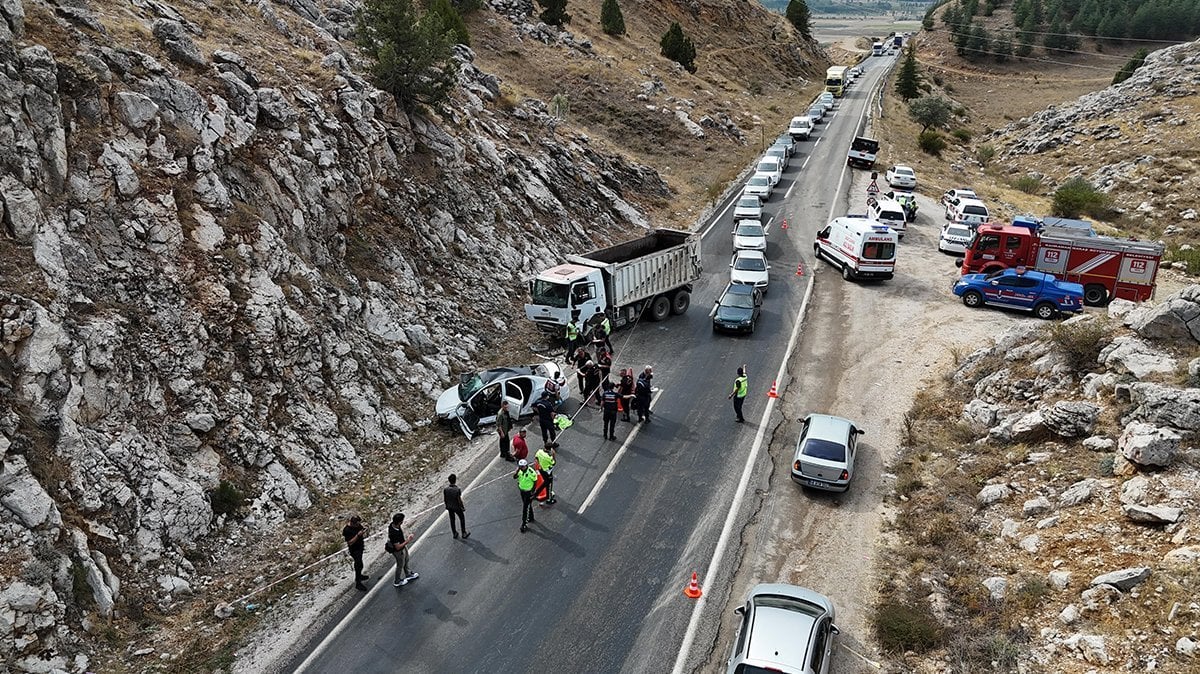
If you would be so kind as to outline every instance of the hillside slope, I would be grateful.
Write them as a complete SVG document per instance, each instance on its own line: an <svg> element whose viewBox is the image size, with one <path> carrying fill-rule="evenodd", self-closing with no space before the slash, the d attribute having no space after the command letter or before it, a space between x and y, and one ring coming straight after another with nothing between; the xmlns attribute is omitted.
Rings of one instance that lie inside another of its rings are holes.
<svg viewBox="0 0 1200 674"><path fill-rule="evenodd" d="M212 604L328 551L328 518L350 506L372 511L388 507L359 479L399 486L418 451L452 453L460 443L437 437L432 450L414 440L430 415L430 396L482 359L525 350L519 313L520 280L565 252L633 235L663 221L687 226L756 147L749 139L760 99L737 82L758 72L762 91L801 97L796 81L824 67L812 45L798 42L782 21L749 2L655 3L626 9L633 36L617 41L582 37L595 23L580 9L569 35L530 21L531 4L501 0L469 17L480 54L457 48L459 83L443 115L407 115L363 78L353 45L353 3L286 0L237 3L2 0L0 4L0 316L0 575L4 669L18 671L85 670L134 668L131 634L150 634L176 669L229 649L230 631L175 636L162 621L177 615L186 630L212 618ZM667 16L678 17L699 39L698 75L682 74L652 48ZM562 90L581 102L564 122L548 115L546 99ZM229 558L255 570L230 574ZM760 118L783 118L786 105Z"/></svg>

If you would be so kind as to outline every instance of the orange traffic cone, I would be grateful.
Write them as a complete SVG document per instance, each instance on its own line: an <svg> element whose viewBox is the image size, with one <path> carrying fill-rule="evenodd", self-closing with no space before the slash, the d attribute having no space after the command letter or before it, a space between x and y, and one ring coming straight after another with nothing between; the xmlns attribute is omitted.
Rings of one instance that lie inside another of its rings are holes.
<svg viewBox="0 0 1200 674"><path fill-rule="evenodd" d="M782 227L783 231L788 229L788 224L786 219L783 219L782 223Z"/></svg>
<svg viewBox="0 0 1200 674"><path fill-rule="evenodd" d="M697 573L693 571L689 584L685 587L684 592L685 596L695 599L700 597L703 594L698 581Z"/></svg>
<svg viewBox="0 0 1200 674"><path fill-rule="evenodd" d="M797 267L796 276L802 276L804 275L803 266L801 262Z"/></svg>
<svg viewBox="0 0 1200 674"><path fill-rule="evenodd" d="M770 389L768 393L768 398L779 398L777 388L776 381L773 381Z"/></svg>

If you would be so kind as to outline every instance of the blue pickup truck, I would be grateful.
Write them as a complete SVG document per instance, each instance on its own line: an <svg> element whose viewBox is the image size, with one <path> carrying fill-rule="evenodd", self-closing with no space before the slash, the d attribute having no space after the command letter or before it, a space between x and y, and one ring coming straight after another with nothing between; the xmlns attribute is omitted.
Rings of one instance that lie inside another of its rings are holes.
<svg viewBox="0 0 1200 674"><path fill-rule="evenodd" d="M1031 311L1039 318L1050 319L1061 313L1077 313L1083 311L1083 288L1081 284L1059 280L1054 275L1018 267L991 274L977 273L964 275L956 281L952 291L969 307L981 307L985 304Z"/></svg>

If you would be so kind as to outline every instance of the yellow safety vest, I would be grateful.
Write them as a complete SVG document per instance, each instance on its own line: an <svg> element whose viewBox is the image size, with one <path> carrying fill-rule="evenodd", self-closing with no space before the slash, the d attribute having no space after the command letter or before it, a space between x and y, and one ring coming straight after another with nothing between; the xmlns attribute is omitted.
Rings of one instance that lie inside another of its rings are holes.
<svg viewBox="0 0 1200 674"><path fill-rule="evenodd" d="M746 376L742 376L735 379L736 393L735 392L736 397L746 397L748 393L748 379Z"/></svg>
<svg viewBox="0 0 1200 674"><path fill-rule="evenodd" d="M519 490L523 491L532 491L536 483L537 473L531 468L527 468L524 470L519 470L517 474Z"/></svg>
<svg viewBox="0 0 1200 674"><path fill-rule="evenodd" d="M542 471L549 471L554 466L555 462L553 457L543 449L539 449L535 454L535 458L539 466Z"/></svg>
<svg viewBox="0 0 1200 674"><path fill-rule="evenodd" d="M578 337L579 329L578 327L573 321L568 323L566 327L566 333L567 339L574 340Z"/></svg>

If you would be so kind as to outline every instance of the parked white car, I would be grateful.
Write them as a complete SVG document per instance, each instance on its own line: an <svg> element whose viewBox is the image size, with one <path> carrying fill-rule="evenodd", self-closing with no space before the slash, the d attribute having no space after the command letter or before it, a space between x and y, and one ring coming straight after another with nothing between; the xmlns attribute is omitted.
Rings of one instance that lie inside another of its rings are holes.
<svg viewBox="0 0 1200 674"><path fill-rule="evenodd" d="M831 111L834 107L835 99L831 92L823 92L818 96L817 101L824 106L827 111Z"/></svg>
<svg viewBox="0 0 1200 674"><path fill-rule="evenodd" d="M783 168L782 163L777 157L763 156L759 161L756 167L755 175L764 175L770 178L772 186L777 185L782 178L782 174Z"/></svg>
<svg viewBox="0 0 1200 674"><path fill-rule="evenodd" d="M751 195L742 195L734 206L734 216L736 220L748 219L761 222L762 212L762 203L759 197Z"/></svg>
<svg viewBox="0 0 1200 674"><path fill-rule="evenodd" d="M739 220L736 224L733 233L734 250L749 250L766 251L766 231L759 220Z"/></svg>
<svg viewBox="0 0 1200 674"><path fill-rule="evenodd" d="M813 126L812 120L808 115L793 117L789 125L788 132L794 140L809 140Z"/></svg>
<svg viewBox="0 0 1200 674"><path fill-rule="evenodd" d="M946 223L942 228L939 239L938 250L943 252L954 253L965 253L967 247L970 243L974 235L970 227L964 224L950 223Z"/></svg>
<svg viewBox="0 0 1200 674"><path fill-rule="evenodd" d="M733 256L730 265L730 283L750 285L758 289L765 294L768 288L770 266L767 262L763 252L754 250L737 250Z"/></svg>
<svg viewBox="0 0 1200 674"><path fill-rule="evenodd" d="M952 206L948 206L946 218L952 222L966 224L972 227L976 227L989 221L990 215L986 206L982 201L963 198L956 201Z"/></svg>
<svg viewBox="0 0 1200 674"><path fill-rule="evenodd" d="M763 201L768 200L773 188L769 178L766 175L754 174L747 182L743 190L743 195L752 195L758 197Z"/></svg>
<svg viewBox="0 0 1200 674"><path fill-rule="evenodd" d="M978 199L978 195L970 188L957 188L946 191L941 198L941 202L945 207L961 198Z"/></svg>
<svg viewBox="0 0 1200 674"><path fill-rule="evenodd" d="M904 165L896 165L891 167L886 171L885 176L886 181L891 187L898 188L915 189L917 182L917 178L915 172L911 167Z"/></svg>

